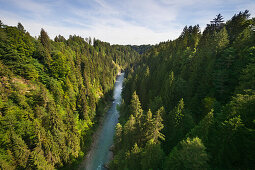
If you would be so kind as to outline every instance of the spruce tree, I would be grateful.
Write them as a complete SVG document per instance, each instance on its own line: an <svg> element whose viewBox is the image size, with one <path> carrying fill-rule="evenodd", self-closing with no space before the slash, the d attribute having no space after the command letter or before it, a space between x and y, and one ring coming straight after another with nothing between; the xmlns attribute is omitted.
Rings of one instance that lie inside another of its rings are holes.
<svg viewBox="0 0 255 170"><path fill-rule="evenodd" d="M164 140L165 140L165 135L160 132L164 127L163 122L162 124L163 119L162 118L162 114L164 114L164 107L161 107L156 113L153 119L153 122L154 128L151 135L152 135L151 137L154 142L157 143L159 142L159 139Z"/></svg>
<svg viewBox="0 0 255 170"><path fill-rule="evenodd" d="M128 148L133 145L133 144L135 141L134 137L135 138L136 138L135 133L136 128L135 126L136 122L135 117L131 114L128 121L125 123L124 127L123 131L124 129L124 139L126 147Z"/></svg>
<svg viewBox="0 0 255 170"><path fill-rule="evenodd" d="M20 31L25 32L24 26L19 22L17 26L17 27Z"/></svg>
<svg viewBox="0 0 255 170"><path fill-rule="evenodd" d="M149 141L151 138L152 132L154 128L154 124L151 110L149 108L149 110L146 115L144 126L144 137L143 137L145 141L143 142Z"/></svg>
<svg viewBox="0 0 255 170"><path fill-rule="evenodd" d="M116 150L119 150L121 148L122 136L123 138L122 133L123 133L122 126L119 122L116 126L115 133L114 142Z"/></svg>
<svg viewBox="0 0 255 170"><path fill-rule="evenodd" d="M208 167L207 160L208 162L208 156L206 152L206 148L198 137L194 138L191 138L193 139L188 138L185 140L181 141L179 145L172 150L167 159L164 169L169 170L181 170L185 169L202 170L206 170Z"/></svg>
<svg viewBox="0 0 255 170"><path fill-rule="evenodd" d="M162 169L163 167L163 163L165 156L160 144L153 142L153 140L149 140L146 145L143 154L142 152L142 157L141 162L142 168L143 170L154 169Z"/></svg>
<svg viewBox="0 0 255 170"><path fill-rule="evenodd" d="M139 98L135 91L132 96L131 103L131 108L130 106L131 111L131 114L133 114L137 121L141 121L140 120L142 116L143 112Z"/></svg>
<svg viewBox="0 0 255 170"><path fill-rule="evenodd" d="M42 28L40 34L40 38L39 36L40 41L44 47L45 49L50 50L50 39L46 31Z"/></svg>

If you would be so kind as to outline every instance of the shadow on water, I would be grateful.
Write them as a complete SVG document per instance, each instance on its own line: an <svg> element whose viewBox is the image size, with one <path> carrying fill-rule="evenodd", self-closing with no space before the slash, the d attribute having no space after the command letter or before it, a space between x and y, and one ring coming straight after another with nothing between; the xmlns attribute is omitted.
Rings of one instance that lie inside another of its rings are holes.
<svg viewBox="0 0 255 170"><path fill-rule="evenodd" d="M117 105L121 103L121 98L122 86L124 78L124 73L120 73L122 74L117 77L114 88L113 93L113 99L112 104L105 116L101 127L100 128L96 133L96 137L94 143L91 150L87 156L86 158L87 158L82 164L79 169L94 170L105 170L104 165L108 162L109 162L112 156L110 151L109 151L111 146L113 143L113 138L115 131L115 127L118 122L119 114L118 110L117 109Z"/></svg>

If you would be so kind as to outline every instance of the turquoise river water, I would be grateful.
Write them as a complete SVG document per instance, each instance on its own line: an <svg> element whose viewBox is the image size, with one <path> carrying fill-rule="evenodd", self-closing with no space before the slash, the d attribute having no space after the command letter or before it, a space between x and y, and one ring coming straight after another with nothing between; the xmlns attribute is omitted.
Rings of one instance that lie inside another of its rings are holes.
<svg viewBox="0 0 255 170"><path fill-rule="evenodd" d="M115 127L118 122L119 114L119 113L116 106L121 103L121 96L122 88L124 77L124 73L121 73L117 78L115 84L113 94L113 100L112 104L110 108L106 114L101 127L96 133L95 141L93 142L91 150L82 164L79 169L92 170L105 170L104 164L106 164L111 159L112 155L112 154L109 150L113 143L113 138L115 131Z"/></svg>

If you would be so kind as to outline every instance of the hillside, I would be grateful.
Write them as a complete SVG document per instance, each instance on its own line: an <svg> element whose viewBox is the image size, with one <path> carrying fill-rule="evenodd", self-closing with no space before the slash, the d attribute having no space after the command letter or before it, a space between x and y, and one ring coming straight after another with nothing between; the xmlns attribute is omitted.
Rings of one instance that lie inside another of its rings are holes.
<svg viewBox="0 0 255 170"><path fill-rule="evenodd" d="M123 46L112 46L108 43L103 42L94 39L93 44L90 38L86 40L78 36L71 36L67 39L60 35L55 38L54 41L50 39L46 31L42 29L39 38L32 38L20 23L15 27L4 25L1 21L0 28L0 165L1 169L54 169L73 162L78 158L82 158L90 145L91 139L95 126L105 111L104 109L111 97L116 76L119 70L127 68L139 58L137 53L129 47Z"/></svg>
<svg viewBox="0 0 255 170"><path fill-rule="evenodd" d="M120 109L121 115L120 122L116 127L114 159L111 163L111 169L167 169L250 169L254 169L255 161L255 80L255 32L252 28L255 24L255 18L249 19L249 11L244 11L235 15L225 23L221 15L217 15L205 29L202 34L198 25L185 27L177 40L163 42L153 47L142 55L141 61L127 74L123 92L123 101Z"/></svg>

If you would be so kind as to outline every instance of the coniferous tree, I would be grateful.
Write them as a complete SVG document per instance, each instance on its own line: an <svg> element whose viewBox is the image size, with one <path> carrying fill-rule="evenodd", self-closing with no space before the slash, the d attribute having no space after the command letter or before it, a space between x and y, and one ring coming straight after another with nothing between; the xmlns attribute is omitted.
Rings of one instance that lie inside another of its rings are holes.
<svg viewBox="0 0 255 170"><path fill-rule="evenodd" d="M149 134L153 134L152 124L154 123L156 114L151 118L152 112L155 113L162 105L166 111L162 116L164 127L161 132L165 135L165 141L159 140L165 153L172 155L166 162L166 169L253 169L254 153L250 151L254 149L254 122L253 106L254 80L252 71L254 67L254 45L255 47L254 31L251 26L255 24L255 19L249 19L249 12L245 11L237 14L224 24L223 18L220 14L206 27L202 34L200 33L199 26L186 26L183 30L182 34L175 40L163 42L153 47L141 56L141 60L127 73L123 91L123 98L126 102L122 109L121 119L125 121L130 113L133 113L131 108L132 92L139 94L141 109L148 113L142 116L142 128L136 128L140 135L135 135L136 139L125 151L116 152L118 156L122 153L127 152L136 142L143 151L143 153L147 153L145 142L151 139ZM146 161L153 158L145 154L147 158L142 159L142 165L148 169L154 165ZM140 120L139 117L134 116L136 120ZM207 152L210 157L208 160Z"/></svg>
<svg viewBox="0 0 255 170"><path fill-rule="evenodd" d="M214 122L213 123L214 117L213 112L214 110L212 109L199 123L199 124L192 129L187 135L187 136L191 138L198 137L202 140L203 140L204 143L207 143L208 141L208 136L210 128Z"/></svg>
<svg viewBox="0 0 255 170"><path fill-rule="evenodd" d="M222 27L224 20L223 21L223 16L220 14L216 15L216 18L213 19L213 21L211 21L211 25L214 29L218 30Z"/></svg>
<svg viewBox="0 0 255 170"><path fill-rule="evenodd" d="M206 148L198 137L194 138L191 138L193 139L188 138L180 143L180 146L175 147L171 152L168 157L164 169L173 169L177 170L186 169L192 169L196 170L203 169L207 169L208 167L207 160L208 162L208 157L206 152Z"/></svg>
<svg viewBox="0 0 255 170"><path fill-rule="evenodd" d="M136 121L135 117L131 114L128 121L125 123L123 131L124 131L124 135L125 135L124 139L126 144L127 144L127 148L131 146L132 146L135 141L134 139L135 137L136 126L134 125L136 125Z"/></svg>
<svg viewBox="0 0 255 170"><path fill-rule="evenodd" d="M183 112L184 107L184 103L183 99L181 99L178 104L177 107L175 107L173 114L175 115L172 115L174 120L174 126L177 127L179 126L181 122L184 115Z"/></svg>
<svg viewBox="0 0 255 170"><path fill-rule="evenodd" d="M44 47L45 49L50 50L50 39L46 31L42 28L40 33L40 37L39 38L41 43Z"/></svg>
<svg viewBox="0 0 255 170"><path fill-rule="evenodd" d="M116 126L115 133L114 141L116 149L117 150L121 148L122 136L123 138L122 133L123 133L122 126L119 122Z"/></svg>
<svg viewBox="0 0 255 170"><path fill-rule="evenodd" d="M153 130L151 134L151 139L156 143L160 142L159 141L159 139L164 140L165 138L165 136L160 132L164 127L163 122L162 124L163 119L162 118L162 114L164 114L164 109L162 106L157 112L154 117L153 120L154 129Z"/></svg>
<svg viewBox="0 0 255 170"><path fill-rule="evenodd" d="M244 28L250 25L250 21L248 19L250 15L250 14L248 10L243 11L245 12L239 12L239 13L234 15L231 19L232 20L227 21L226 26L226 28L229 34L229 38L230 42L232 42L236 39L240 32L241 33L244 29Z"/></svg>
<svg viewBox="0 0 255 170"><path fill-rule="evenodd" d="M54 40L56 42L66 42L65 36L64 38L62 35L59 35L55 37Z"/></svg>
<svg viewBox="0 0 255 170"><path fill-rule="evenodd" d="M144 129L145 133L144 131L145 136L144 137L145 141L149 141L151 138L152 132L154 129L154 124L152 114L153 113L149 110L146 115L145 122L144 127L145 125Z"/></svg>
<svg viewBox="0 0 255 170"><path fill-rule="evenodd" d="M141 109L141 104L139 100L138 96L135 91L132 96L131 104L130 108L131 106L130 110L131 108L131 112L138 121L141 119L143 112L142 107Z"/></svg>
<svg viewBox="0 0 255 170"><path fill-rule="evenodd" d="M25 32L24 26L19 22L17 26L17 27L20 31Z"/></svg>
<svg viewBox="0 0 255 170"><path fill-rule="evenodd" d="M160 144L157 144L151 140L149 141L148 141L146 145L143 153L142 154L141 165L143 170L154 169L163 169L163 165L164 157L165 156L163 150L161 148Z"/></svg>
<svg viewBox="0 0 255 170"><path fill-rule="evenodd" d="M139 146L135 143L130 153L129 163L128 165L129 169L132 169L137 170L141 169L141 163L140 165L141 159L141 153L142 151L140 147L139 149Z"/></svg>
<svg viewBox="0 0 255 170"><path fill-rule="evenodd" d="M142 137L144 133L142 132L144 131L143 126L143 112L139 99L139 98L135 91L132 96L131 104L130 106L131 112L132 114L130 115L134 115L134 118L136 122L135 125L135 137L134 137L136 142L140 145L141 143L141 137Z"/></svg>
<svg viewBox="0 0 255 170"><path fill-rule="evenodd" d="M63 166L67 166L86 153L83 149L88 147L91 136L91 129L99 116L103 114L103 108L110 97L110 91L114 86L115 78L117 74L117 66L112 63L114 53L118 53L121 61L118 67L127 68L131 63L135 61L138 54L134 51L130 52L130 48L125 46L121 46L121 50L117 47L103 42L99 42L97 47L90 46L84 39L78 36L70 36L68 40L61 36L57 37L53 43L43 28L38 39L32 37L25 31L23 26L19 23L17 27L6 26L1 23L0 32L0 124L0 169L55 169ZM135 141L133 139L130 143L130 147L134 146ZM104 50L95 52L96 48ZM129 59L132 54L132 60Z"/></svg>
<svg viewBox="0 0 255 170"><path fill-rule="evenodd" d="M0 28L2 28L3 24L2 20L0 20Z"/></svg>

